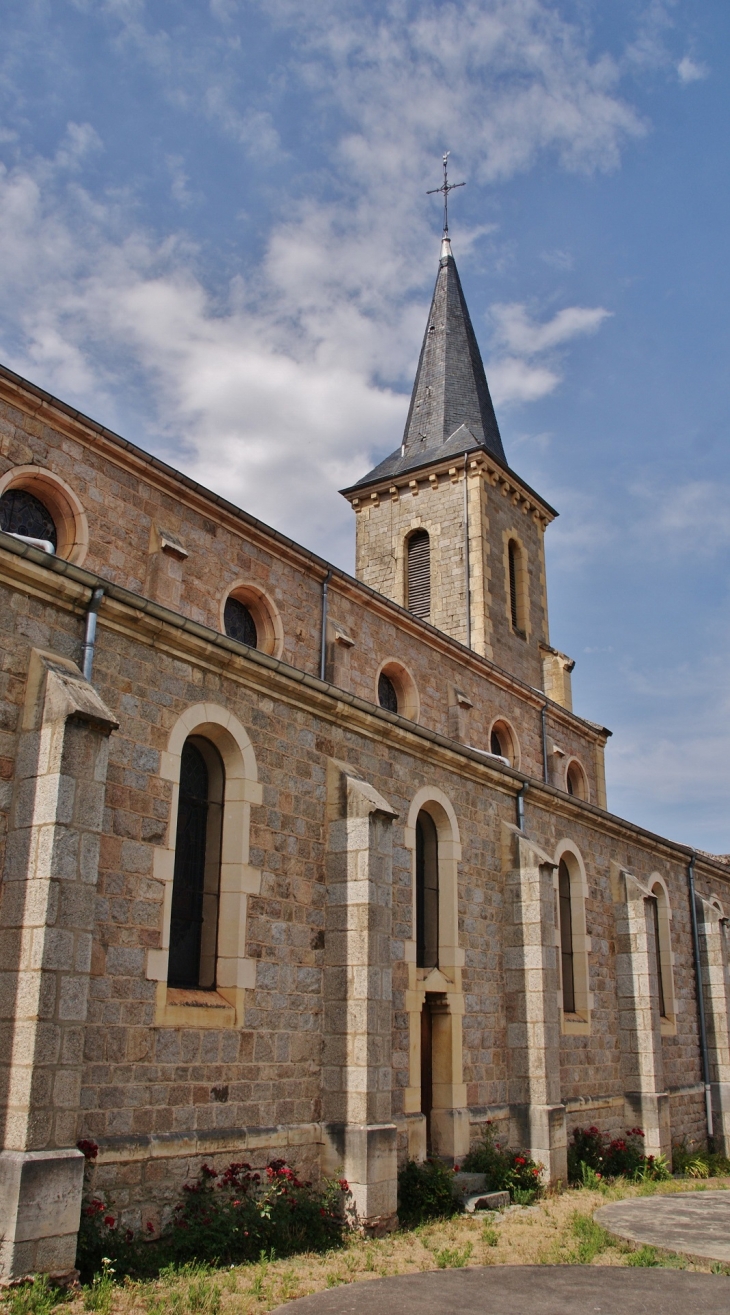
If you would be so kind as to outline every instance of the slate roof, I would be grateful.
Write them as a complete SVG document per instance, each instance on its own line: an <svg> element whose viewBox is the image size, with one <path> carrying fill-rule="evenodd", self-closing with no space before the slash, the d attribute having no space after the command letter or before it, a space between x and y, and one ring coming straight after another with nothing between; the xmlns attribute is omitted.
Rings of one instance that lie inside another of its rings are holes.
<svg viewBox="0 0 730 1315"><path fill-rule="evenodd" d="M354 485L358 487L409 471L428 463L482 448L506 465L506 459L481 357L448 238L442 243L442 254L410 405L402 446Z"/></svg>

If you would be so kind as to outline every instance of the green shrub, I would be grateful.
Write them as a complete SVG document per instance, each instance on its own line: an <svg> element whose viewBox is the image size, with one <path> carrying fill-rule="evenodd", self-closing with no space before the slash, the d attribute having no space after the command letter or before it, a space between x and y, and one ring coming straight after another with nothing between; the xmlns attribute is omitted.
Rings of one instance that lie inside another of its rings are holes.
<svg viewBox="0 0 730 1315"><path fill-rule="evenodd" d="M612 1140L595 1126L584 1129L575 1129L568 1150L568 1182L584 1185L593 1184L605 1178L624 1177L632 1181L660 1181L670 1177L668 1166L664 1157L646 1156L644 1152L644 1132L638 1127L627 1131L625 1137Z"/></svg>
<svg viewBox="0 0 730 1315"><path fill-rule="evenodd" d="M470 1151L464 1159L462 1167L465 1172L482 1173L486 1175L486 1189L492 1191L509 1190L511 1200L521 1204L528 1204L539 1196L542 1189L540 1181L541 1166L525 1153L504 1148L496 1141L492 1124L489 1120L484 1128L481 1144Z"/></svg>
<svg viewBox="0 0 730 1315"><path fill-rule="evenodd" d="M414 1227L431 1220L450 1217L461 1211L461 1206L454 1196L453 1187L454 1172L439 1160L430 1159L422 1163L410 1160L403 1165L398 1174L398 1212L401 1225L405 1227Z"/></svg>
<svg viewBox="0 0 730 1315"><path fill-rule="evenodd" d="M158 1240L148 1240L120 1227L112 1207L96 1197L83 1208L76 1264L86 1282L99 1272L138 1277L152 1276L168 1265L178 1266L203 1261L231 1264L258 1260L262 1253L284 1256L300 1252L328 1250L342 1244L346 1223L343 1201L349 1190L344 1180L326 1183L319 1189L299 1180L293 1170L281 1160L272 1161L262 1175L242 1163L231 1164L221 1174L204 1164L196 1181L183 1187L183 1197ZM153 1228L147 1223L146 1234L149 1239Z"/></svg>
<svg viewBox="0 0 730 1315"><path fill-rule="evenodd" d="M11 1288L6 1292L3 1305L6 1315L49 1315L56 1304L69 1300L69 1293L56 1286L47 1274L41 1274L29 1282L25 1282L16 1287Z"/></svg>
<svg viewBox="0 0 730 1315"><path fill-rule="evenodd" d="M698 1179L702 1179L717 1176L724 1176L730 1174L730 1160L721 1154L704 1149L694 1150L689 1150L685 1141L672 1147L673 1170L677 1174Z"/></svg>

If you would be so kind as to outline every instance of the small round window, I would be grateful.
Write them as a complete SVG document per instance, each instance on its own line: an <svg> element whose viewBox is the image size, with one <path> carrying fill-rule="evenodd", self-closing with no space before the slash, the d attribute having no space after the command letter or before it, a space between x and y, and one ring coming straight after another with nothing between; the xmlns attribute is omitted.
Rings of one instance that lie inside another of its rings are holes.
<svg viewBox="0 0 730 1315"><path fill-rule="evenodd" d="M401 661L391 659L383 663L377 675L375 683L375 692L377 696L377 702L382 708L416 722L419 716L419 700L417 688L410 672Z"/></svg>
<svg viewBox="0 0 730 1315"><path fill-rule="evenodd" d="M4 532L50 544L55 553L58 540L56 524L49 510L41 500L24 488L11 488L0 497L0 527Z"/></svg>
<svg viewBox="0 0 730 1315"><path fill-rule="evenodd" d="M226 601L224 611L224 622L226 635L253 648L258 647L258 635L255 620L249 608L239 599L235 597L229 597Z"/></svg>
<svg viewBox="0 0 730 1315"><path fill-rule="evenodd" d="M234 584L225 598L221 600L220 624L223 632L233 639L270 656L280 657L283 645L283 631L279 614L273 599L257 586L245 581Z"/></svg>
<svg viewBox="0 0 730 1315"><path fill-rule="evenodd" d="M391 679L385 672L381 672L378 681L378 697L380 706L385 709L393 713L398 713L398 698L395 685Z"/></svg>

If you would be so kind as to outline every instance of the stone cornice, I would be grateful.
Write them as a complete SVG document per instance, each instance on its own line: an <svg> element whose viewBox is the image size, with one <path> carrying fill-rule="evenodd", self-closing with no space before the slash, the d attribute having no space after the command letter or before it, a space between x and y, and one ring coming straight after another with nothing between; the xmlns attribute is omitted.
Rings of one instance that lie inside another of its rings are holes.
<svg viewBox="0 0 730 1315"><path fill-rule="evenodd" d="M361 484L340 491L357 512L369 505L377 505L382 500L397 499L412 492L414 488L424 491L440 480L450 483L461 479L463 474L463 458L456 460L452 456L442 460L432 460L395 476L374 481L365 485ZM480 446L467 453L469 475L479 474L493 487L498 487L526 512L530 512L543 529L557 517L558 513L509 467L501 463L496 456L487 452Z"/></svg>
<svg viewBox="0 0 730 1315"><path fill-rule="evenodd" d="M690 860L692 848L664 838L498 762L487 762L480 752L331 685L111 583L11 539L10 552L4 546L8 536L0 535L0 579L83 615L91 588L102 584L106 591L99 617L99 627L112 629L226 676L380 742L384 740L432 765L437 764L464 777L513 797L527 782L528 834L530 807L538 807L621 841L629 839L647 849L655 860L659 855L672 862ZM695 870L730 884L729 867L698 853Z"/></svg>
<svg viewBox="0 0 730 1315"><path fill-rule="evenodd" d="M423 620L416 618L404 608L259 520L107 428L0 365L0 398L72 439L96 450L105 449L109 459L138 478L144 479L204 517L213 518L232 533L244 536L263 551L277 554L290 565L322 581L329 576L331 591L340 590L361 604L366 600L372 609L422 642L447 654L453 659L537 708L545 703L545 696L514 676ZM551 702L549 715L558 722L576 729L592 742L604 743L610 732ZM496 471L501 465L480 449L476 456L485 458Z"/></svg>

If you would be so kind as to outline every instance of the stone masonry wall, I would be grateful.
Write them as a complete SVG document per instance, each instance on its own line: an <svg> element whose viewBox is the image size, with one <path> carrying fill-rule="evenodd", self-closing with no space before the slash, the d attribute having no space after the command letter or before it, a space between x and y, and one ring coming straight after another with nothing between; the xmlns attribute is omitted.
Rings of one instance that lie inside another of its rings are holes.
<svg viewBox="0 0 730 1315"><path fill-rule="evenodd" d="M459 871L459 942L464 950L464 1073L469 1105L476 1110L505 1106L508 1079L503 960L504 896L500 842L500 823L514 821L514 783L498 776L375 719L369 729L348 721L347 710L324 696L308 706L295 683L271 678L243 655L219 671L211 654L190 657L171 633L143 637L130 616L126 627L100 625L93 683L121 727L111 736L78 1133L103 1142L99 1181L123 1193L130 1211L163 1207L201 1159L237 1159L244 1127L255 1131L251 1155L261 1158L292 1141L292 1159L316 1168L321 1102L327 761L347 762L384 797L398 815L393 824L393 1117L400 1118L408 1079L407 974L403 943L412 937L412 857L402 841L409 804L420 787L436 787L451 800L458 820L463 851ZM233 711L250 734L263 787L263 805L252 810L250 863L262 872L260 895L250 896L246 954L257 961L256 986L246 993L243 1026L219 1029L155 1027L155 984L145 978L146 950L160 945L162 890L153 873L153 852L169 825L170 787L158 774L171 726L187 707L206 699ZM583 855L587 869L590 987L594 997L590 1036L561 1038L562 1099L619 1097L621 1089L613 961L615 952L609 879L610 861L620 862L643 879L660 870L670 890L678 1035L664 1038L664 1064L678 1136L697 1134L697 1102L678 1093L700 1079L684 864L585 813L576 801L527 793L526 830L548 854L567 836ZM6 773L12 773L14 736L31 645L79 658L80 604L53 595L63 591L58 577L48 579L37 594L6 586L2 592L3 659L1 716ZM724 876L697 876L703 893L726 895ZM605 1125L610 1130L621 1126L612 1113ZM148 1149L162 1143L166 1154Z"/></svg>

